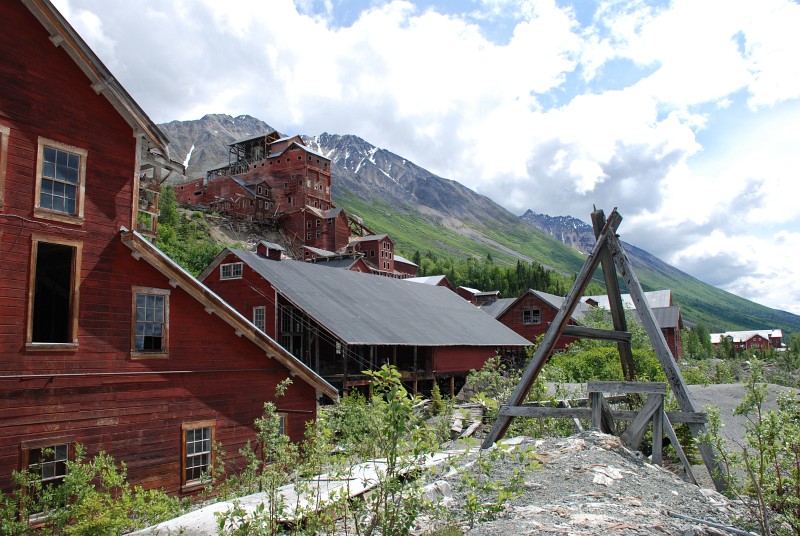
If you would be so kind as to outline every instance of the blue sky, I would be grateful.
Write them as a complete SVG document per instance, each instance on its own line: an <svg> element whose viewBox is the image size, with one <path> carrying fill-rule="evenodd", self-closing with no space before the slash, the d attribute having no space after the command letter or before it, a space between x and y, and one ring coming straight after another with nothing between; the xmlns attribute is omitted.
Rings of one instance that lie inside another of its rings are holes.
<svg viewBox="0 0 800 536"><path fill-rule="evenodd" d="M593 205L624 214L621 237L706 282L754 301L800 314L800 60L800 4L793 0L568 1L564 0L364 1L324 0L141 0L134 2L99 0L53 0L57 6L155 122L196 119L208 113L249 114L288 134L354 134L486 195L518 215L527 210L588 220Z"/></svg>

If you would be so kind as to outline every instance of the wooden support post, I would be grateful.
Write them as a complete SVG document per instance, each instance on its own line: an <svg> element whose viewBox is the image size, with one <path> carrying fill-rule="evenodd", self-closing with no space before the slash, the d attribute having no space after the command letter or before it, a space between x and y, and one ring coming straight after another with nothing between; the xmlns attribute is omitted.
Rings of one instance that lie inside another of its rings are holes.
<svg viewBox="0 0 800 536"><path fill-rule="evenodd" d="M652 463L659 466L663 465L663 432L664 418L663 397L662 397L660 409L655 412L652 417Z"/></svg>
<svg viewBox="0 0 800 536"><path fill-rule="evenodd" d="M603 393L598 391L599 392L590 392L588 396L589 396L591 406L592 422L592 429L601 430L602 424L602 411Z"/></svg>
<svg viewBox="0 0 800 536"><path fill-rule="evenodd" d="M685 469L687 477L691 483L696 485L697 481L693 473L690 462L681 446L667 414L665 413L663 417L664 428L668 438L675 449Z"/></svg>
<svg viewBox="0 0 800 536"><path fill-rule="evenodd" d="M604 248L599 254L606 288L613 325L616 331L627 332L627 325L615 268L612 256L608 248ZM617 345L620 357L624 377L626 381L633 381L635 377L634 365L630 341L618 341ZM603 210L595 210L591 216L595 235L598 239L605 223L605 216Z"/></svg>
<svg viewBox="0 0 800 536"><path fill-rule="evenodd" d="M631 264L624 250L615 235L608 235L608 242L618 272L626 284L643 326L653 344L654 349L675 397L682 411L696 413L696 408L689 394L685 383L679 371L655 317L646 301L642 287L632 268ZM718 491L727 490L727 485L723 478L711 445L706 442L698 443L698 448ZM694 437L698 438L706 433L705 423L687 423Z"/></svg>
<svg viewBox="0 0 800 536"><path fill-rule="evenodd" d="M600 262L600 252L604 249L608 237L614 234L621 220L621 216L613 212L596 242L572 288L565 298L562 305L524 372L520 382L508 402L508 406L517 406L523 402L539 373L546 363L552 353L554 346L568 322L592 275ZM482 444L483 449L491 447L498 438L502 437L510 423L511 417L500 415Z"/></svg>
<svg viewBox="0 0 800 536"><path fill-rule="evenodd" d="M450 397L454 399L455 397L455 377L451 375L450 380Z"/></svg>

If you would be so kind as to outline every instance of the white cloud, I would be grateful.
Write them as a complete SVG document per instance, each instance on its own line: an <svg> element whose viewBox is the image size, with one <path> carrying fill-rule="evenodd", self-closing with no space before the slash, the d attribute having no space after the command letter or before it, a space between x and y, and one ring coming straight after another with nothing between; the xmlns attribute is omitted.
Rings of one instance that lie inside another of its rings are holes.
<svg viewBox="0 0 800 536"><path fill-rule="evenodd" d="M554 215L567 214L586 219L593 205L608 209L617 206L624 215L622 237L703 279L758 301L796 311L797 277L789 250L796 251L800 221L798 207L800 157L795 146L800 136L800 5L790 0L675 0L668 4L613 0L603 2L586 18L587 6L561 7L552 0L480 0L456 7L422 9L410 1L364 2L369 7L356 14L352 3L310 0L272 0L266 10L261 0L108 2L104 0L56 0L57 5L154 120L193 119L208 113L251 114L284 132L356 134L445 177L455 179L519 213L529 208ZM348 23L336 18L346 8Z"/></svg>

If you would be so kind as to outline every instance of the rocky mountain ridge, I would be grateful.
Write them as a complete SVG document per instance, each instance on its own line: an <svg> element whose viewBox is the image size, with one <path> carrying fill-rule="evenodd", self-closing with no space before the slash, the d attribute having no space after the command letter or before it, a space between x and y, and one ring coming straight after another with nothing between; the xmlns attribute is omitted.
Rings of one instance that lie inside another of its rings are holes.
<svg viewBox="0 0 800 536"><path fill-rule="evenodd" d="M510 261L536 262L566 275L578 273L594 240L591 228L576 218L539 215L529 211L520 218L493 201L454 181L434 175L405 158L355 136L324 133L316 136L302 136L309 148L331 159L333 203L365 218L368 226L379 226L374 230L393 234L401 252L409 255L416 251L438 251L451 256L484 258L488 254ZM671 288L675 301L681 305L685 321L703 321L710 330L778 328L788 332L800 331L800 316L764 307L701 282L635 246L626 243L626 250L646 291ZM193 121L173 121L160 126L172 143L172 158L186 160L189 177L201 177L208 170L228 163L228 144L238 139L274 131L266 122L246 115L235 117L222 114L210 114Z"/></svg>

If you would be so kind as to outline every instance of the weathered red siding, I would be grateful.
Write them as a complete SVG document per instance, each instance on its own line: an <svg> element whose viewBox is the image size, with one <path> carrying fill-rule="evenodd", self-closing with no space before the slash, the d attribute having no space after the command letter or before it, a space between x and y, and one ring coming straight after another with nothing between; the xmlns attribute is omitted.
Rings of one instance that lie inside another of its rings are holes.
<svg viewBox="0 0 800 536"><path fill-rule="evenodd" d="M496 356L499 349L488 347L439 347L433 349L433 370L440 375L450 373L466 373L473 369L478 370L483 367L487 360Z"/></svg>
<svg viewBox="0 0 800 536"><path fill-rule="evenodd" d="M497 319L506 326L533 343L537 342L537 338L545 334L549 324L555 320L558 310L548 303L528 291ZM539 323L525 324L523 320L523 313L524 309L538 309L540 313L540 319ZM560 337L554 346L555 350L563 350L577 339L568 337ZM574 321L570 320L569 324L575 325Z"/></svg>
<svg viewBox="0 0 800 536"><path fill-rule="evenodd" d="M3 206L0 210L0 393L0 489L9 489L12 471L21 469L20 446L23 441L67 437L86 446L89 456L103 450L127 464L130 482L148 487L163 487L170 493L180 488L181 423L209 419L216 423L216 439L223 444L234 466L239 448L254 437L253 420L261 414L264 401L274 398L275 384L290 376L287 368L267 358L261 350L179 288L172 288L167 279L143 260L136 261L120 239L119 229L132 226L136 145L132 127L122 119L104 96L95 94L88 79L62 49L54 46L45 30L20 1L0 2L0 124L10 128L8 165ZM25 349L32 243L34 233L45 239L79 241L81 245L77 350L39 351ZM33 214L38 136L86 149L85 220L79 225L38 218ZM132 285L170 290L169 354L167 359L131 359ZM277 406L288 413L288 429L294 439L302 437L305 421L314 418L316 393L309 384L297 380Z"/></svg>

